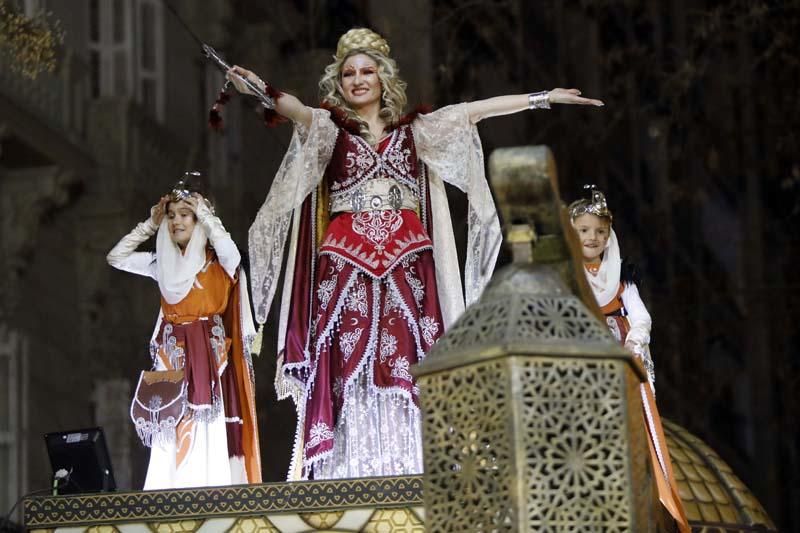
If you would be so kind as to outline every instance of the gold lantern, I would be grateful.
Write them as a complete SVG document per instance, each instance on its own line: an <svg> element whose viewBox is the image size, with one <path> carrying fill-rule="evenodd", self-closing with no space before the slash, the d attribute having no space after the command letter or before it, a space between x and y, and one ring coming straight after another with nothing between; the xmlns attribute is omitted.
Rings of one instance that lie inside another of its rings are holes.
<svg viewBox="0 0 800 533"><path fill-rule="evenodd" d="M490 159L490 175L515 256L514 262L497 273L479 300L465 311L415 370L421 392L425 464L424 495L428 531L582 531L655 531L654 505L645 429L638 389L643 371L610 335L604 322L576 294L588 295L583 278L574 274L572 237L563 221L552 156L545 146L496 150Z"/></svg>

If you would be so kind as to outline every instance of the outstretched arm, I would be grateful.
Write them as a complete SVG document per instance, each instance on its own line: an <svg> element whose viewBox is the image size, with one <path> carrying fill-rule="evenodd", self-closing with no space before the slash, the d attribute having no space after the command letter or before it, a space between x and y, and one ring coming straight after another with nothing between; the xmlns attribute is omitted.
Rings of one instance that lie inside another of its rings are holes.
<svg viewBox="0 0 800 533"><path fill-rule="evenodd" d="M581 92L577 89L565 89L557 88L545 93L509 95L490 98L466 103L471 120L474 124L485 118L510 114L530 109L541 108L549 108L550 104L569 104L603 106L603 101L581 97Z"/></svg>
<svg viewBox="0 0 800 533"><path fill-rule="evenodd" d="M312 109L305 105L296 97L287 93L283 93L280 97L275 99L275 111L279 114L293 121L301 124L306 128L310 127L312 119ZM233 84L238 91L245 94L252 94L250 90L242 81L243 77L258 85L260 89L264 90L266 83L262 80L253 72L238 66L233 66L226 76Z"/></svg>

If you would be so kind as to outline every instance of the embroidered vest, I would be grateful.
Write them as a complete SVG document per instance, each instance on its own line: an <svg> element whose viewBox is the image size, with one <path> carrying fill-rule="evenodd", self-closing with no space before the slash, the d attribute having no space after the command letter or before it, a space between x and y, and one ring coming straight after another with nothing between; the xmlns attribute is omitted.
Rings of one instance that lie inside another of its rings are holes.
<svg viewBox="0 0 800 533"><path fill-rule="evenodd" d="M337 139L336 145L326 171L326 177L332 201L339 196L348 195L368 181L377 178L389 178L410 189L418 199L419 189L417 181L418 167L417 157L410 125L403 125L393 131L384 149L379 153L363 139L342 129Z"/></svg>
<svg viewBox="0 0 800 533"><path fill-rule="evenodd" d="M388 139L383 141L377 150L370 146L364 139L345 130L341 130L325 175L330 193L330 204L334 206L351 205L350 209L336 217L330 224L319 253L338 256L376 277L382 277L389 271L407 254L431 248L432 244L416 212L409 208L409 195L417 205L420 195L420 188L417 177L420 170L410 125L406 124L394 130ZM388 195L380 194L380 187L367 187L378 182L388 182L396 185L402 197L395 203L392 198L393 191L387 189ZM371 191L362 196L361 191Z"/></svg>

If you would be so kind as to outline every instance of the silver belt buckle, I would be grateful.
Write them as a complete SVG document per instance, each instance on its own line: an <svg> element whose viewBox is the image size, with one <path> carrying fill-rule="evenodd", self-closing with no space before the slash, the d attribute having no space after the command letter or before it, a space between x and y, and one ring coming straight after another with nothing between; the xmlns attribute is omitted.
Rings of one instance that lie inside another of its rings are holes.
<svg viewBox="0 0 800 533"><path fill-rule="evenodd" d="M389 203L394 210L399 210L402 206L402 190L396 185L392 185L389 190L388 196L389 198Z"/></svg>
<svg viewBox="0 0 800 533"><path fill-rule="evenodd" d="M350 198L352 211L357 213L363 210L364 205L365 201L365 195L361 188L359 188L352 192Z"/></svg>
<svg viewBox="0 0 800 533"><path fill-rule="evenodd" d="M368 198L365 192L365 186L362 186L352 192L350 196L350 202L352 211L357 213L363 211L367 205L367 200L369 200L368 207L372 210L378 210L382 208L384 204L384 196L379 194L373 195ZM395 210L400 210L402 206L403 196L402 189L396 185L392 185L389 190L386 196L390 207Z"/></svg>

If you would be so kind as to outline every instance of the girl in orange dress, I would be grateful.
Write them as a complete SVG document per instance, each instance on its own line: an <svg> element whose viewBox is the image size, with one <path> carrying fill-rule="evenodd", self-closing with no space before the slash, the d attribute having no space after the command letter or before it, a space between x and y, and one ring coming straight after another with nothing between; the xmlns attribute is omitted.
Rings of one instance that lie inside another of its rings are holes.
<svg viewBox="0 0 800 533"><path fill-rule="evenodd" d="M180 181L170 194L163 197L151 210L151 217L138 225L109 252L106 260L116 268L157 280L161 294L161 308L151 343L154 372L142 373L130 414L140 437L152 449L144 490L261 482L260 455L255 413L253 372L250 346L254 333L244 272L240 266L240 253L208 201L191 186ZM165 383L169 378L176 381L173 395L145 393L148 382ZM156 233L156 252L137 252L135 248ZM169 405L180 409L178 416L164 416Z"/></svg>
<svg viewBox="0 0 800 533"><path fill-rule="evenodd" d="M585 186L591 190L591 197L575 201L569 207L570 219L579 239L587 279L607 322L610 332L644 367L649 382L639 386L652 464L660 501L673 518L682 533L690 531L673 473L660 418L655 402L654 391L655 373L649 348L652 319L639 294L633 267L621 261L619 244L612 226L612 214L608 208L605 195L593 186Z"/></svg>

